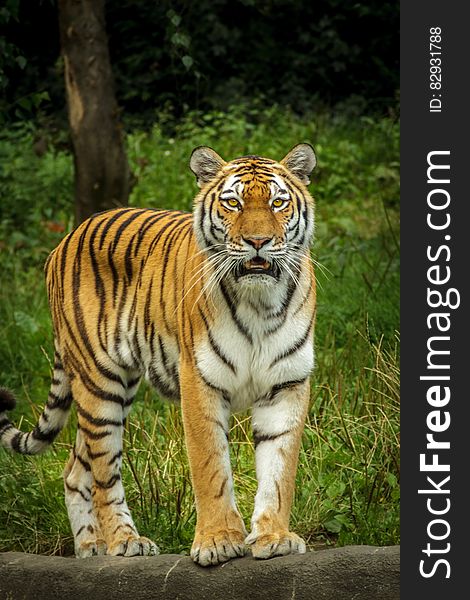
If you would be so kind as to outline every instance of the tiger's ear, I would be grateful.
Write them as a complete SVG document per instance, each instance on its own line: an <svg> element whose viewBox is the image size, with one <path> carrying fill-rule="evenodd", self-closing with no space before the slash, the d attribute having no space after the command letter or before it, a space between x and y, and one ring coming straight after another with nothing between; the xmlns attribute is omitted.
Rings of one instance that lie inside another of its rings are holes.
<svg viewBox="0 0 470 600"><path fill-rule="evenodd" d="M301 143L292 148L288 154L282 159L281 164L287 168L292 173L298 177L303 184L307 185L310 183L310 176L316 165L316 158L313 147L309 144L305 143Z"/></svg>
<svg viewBox="0 0 470 600"><path fill-rule="evenodd" d="M213 179L217 175L220 170L226 163L214 150L206 146L199 146L193 150L190 160L190 168L196 176L198 186L201 187L206 183Z"/></svg>

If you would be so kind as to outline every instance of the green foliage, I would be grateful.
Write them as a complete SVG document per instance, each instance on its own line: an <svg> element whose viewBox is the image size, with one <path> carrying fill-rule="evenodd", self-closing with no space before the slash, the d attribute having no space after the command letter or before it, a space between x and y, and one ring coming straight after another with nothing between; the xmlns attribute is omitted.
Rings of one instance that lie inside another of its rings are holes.
<svg viewBox="0 0 470 600"><path fill-rule="evenodd" d="M197 187L187 164L193 147L208 143L227 160L250 152L281 159L296 142L305 141L315 145L318 161L311 187L316 203L316 239L313 251L318 283L318 305L316 335L317 366L312 381L312 403L301 448L292 526L313 547L322 544L391 544L399 541L398 338L399 317L398 158L398 124L389 119L353 118L343 114L319 113L303 119L286 109L253 103L226 111L194 112L175 123L171 115L161 113L150 131L135 131L127 137L128 156L137 179L130 204L190 210ZM0 384L14 388L21 401L12 418L25 430L32 428L48 393L53 350L42 265L48 253L72 226L72 157L51 139L43 152L33 151L42 134L29 126L7 130L0 140L1 169L0 272ZM179 408L160 401L146 385L142 385L126 429L123 476L129 504L141 533L155 539L163 552L188 552L196 519ZM13 456L0 451L0 550L22 550L70 555L73 547L64 504L61 473L74 438L75 421L73 417L52 449L42 457ZM236 492L247 526L256 489L253 447L249 415L234 415L230 437Z"/></svg>
<svg viewBox="0 0 470 600"><path fill-rule="evenodd" d="M24 69L27 60L21 55L19 50L15 44L3 36L0 36L0 89L5 89L9 82L5 69L14 64L20 69ZM12 21L18 21L19 4L19 0L7 0L2 8L0 8L0 26L4 27Z"/></svg>
<svg viewBox="0 0 470 600"><path fill-rule="evenodd" d="M256 0L201 0L196 3L186 0L150 3L142 1L108 5L107 19L112 59L116 75L118 96L128 111L135 112L132 107L153 111L156 97L160 107L169 101L179 112L186 107L225 108L263 94L269 104L274 102L291 106L301 113L310 110L313 99L336 102L353 94L361 95L363 107L382 109L394 103L394 95L398 86L398 3L346 3L335 0L312 2L305 0L273 0L260 2Z"/></svg>
<svg viewBox="0 0 470 600"><path fill-rule="evenodd" d="M358 115L365 110L383 112L396 105L396 92L399 86L399 6L397 2L346 2L338 0L198 0L162 0L156 3L145 0L125 0L106 3L106 23L118 102L134 120L149 125L162 108L169 107L179 116L193 109L225 109L234 104L251 101L254 96L264 95L267 104L279 103L305 115L320 103L333 104L354 95ZM0 113L13 120L35 114L37 103L48 113L63 114L64 96L56 3L49 0L33 3L22 0L9 0L1 15L7 15L7 25L0 30L0 56L4 56L5 66L0 84Z"/></svg>
<svg viewBox="0 0 470 600"><path fill-rule="evenodd" d="M399 385L398 338L395 345L385 344L383 339L372 345L365 333L355 332L350 334L345 347L338 349L332 327L323 341L324 357L318 356L318 365L312 387L312 408L307 426L300 463L306 467L300 470L299 491L296 506L302 516L300 527L309 532L311 512L317 513L319 526L310 533L314 541L324 535L325 539L337 538L337 544L364 543L374 545L395 544L399 539ZM317 491L311 500L307 495L313 489ZM310 511L302 509L311 503Z"/></svg>
<svg viewBox="0 0 470 600"><path fill-rule="evenodd" d="M32 261L36 264L42 264L55 243L60 241L66 224L72 223L69 215L72 211L72 187L73 167L71 157L65 153L51 149L47 152L47 145L31 124L21 124L17 123L4 130L0 139L0 241L2 253L17 254L23 258L25 268ZM15 266L13 262L4 261L4 268L10 270ZM45 150L38 150L38 144L45 145Z"/></svg>
<svg viewBox="0 0 470 600"><path fill-rule="evenodd" d="M30 118L50 100L49 92L44 88L44 72L41 73L39 65L44 62L44 57L51 58L47 55L48 41L43 40L37 44L31 44L31 39L38 28L37 10L46 23L52 6L51 0L46 0L27 6L24 0L5 0L0 8L0 125L13 121ZM57 87L53 84L49 82L49 87Z"/></svg>

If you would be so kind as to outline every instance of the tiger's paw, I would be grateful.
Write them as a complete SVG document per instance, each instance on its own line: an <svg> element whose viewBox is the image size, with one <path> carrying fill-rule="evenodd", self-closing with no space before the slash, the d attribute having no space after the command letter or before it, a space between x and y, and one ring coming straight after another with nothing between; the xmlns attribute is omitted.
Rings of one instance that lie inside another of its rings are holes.
<svg viewBox="0 0 470 600"><path fill-rule="evenodd" d="M244 541L245 533L242 531L230 529L231 530L222 530L206 533L204 535L196 534L191 551L191 557L194 562L202 566L216 565L237 557L243 557L246 553L246 549Z"/></svg>
<svg viewBox="0 0 470 600"><path fill-rule="evenodd" d="M128 536L117 538L108 548L107 554L114 556L123 556L127 557L140 556L153 556L159 554L159 549L154 542L147 538L134 535L128 535Z"/></svg>
<svg viewBox="0 0 470 600"><path fill-rule="evenodd" d="M85 540L76 545L75 554L77 558L88 558L93 556L102 555L106 555L107 547L104 539L99 538L97 539Z"/></svg>
<svg viewBox="0 0 470 600"><path fill-rule="evenodd" d="M306 552L306 545L303 539L294 533L287 531L281 531L279 532L266 533L258 534L253 532L245 539L245 543L251 550L253 557L259 559L268 559L277 556L282 556L290 554L302 554Z"/></svg>

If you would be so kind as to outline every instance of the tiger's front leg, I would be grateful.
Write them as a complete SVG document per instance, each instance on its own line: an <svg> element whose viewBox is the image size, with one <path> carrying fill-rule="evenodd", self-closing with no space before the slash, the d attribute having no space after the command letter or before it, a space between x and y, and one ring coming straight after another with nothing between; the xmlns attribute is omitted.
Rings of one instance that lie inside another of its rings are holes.
<svg viewBox="0 0 470 600"><path fill-rule="evenodd" d="M219 391L206 384L192 364L185 364L181 369L182 411L186 443L196 504L197 520L195 535L190 555L194 561L202 566L215 565L244 555L246 551L244 540L246 536L246 529L236 506L228 446L229 406Z"/></svg>
<svg viewBox="0 0 470 600"><path fill-rule="evenodd" d="M305 542L297 535L289 530L289 521L292 502L294 494L295 480L300 443L309 401L309 382L282 389L269 404L254 404L252 418L254 442L256 450L256 469L258 484L254 510L251 523L252 531L245 541L250 546L254 557L262 559L294 553L304 553L306 549Z"/></svg>

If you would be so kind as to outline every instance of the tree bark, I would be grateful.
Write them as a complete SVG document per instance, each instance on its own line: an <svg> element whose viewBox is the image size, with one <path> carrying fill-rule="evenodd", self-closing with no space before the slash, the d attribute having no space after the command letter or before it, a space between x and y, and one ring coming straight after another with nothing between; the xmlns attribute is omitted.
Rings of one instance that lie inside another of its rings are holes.
<svg viewBox="0 0 470 600"><path fill-rule="evenodd" d="M119 119L119 111L114 92L114 83L109 55L105 23L105 0L58 0L61 46L64 65L68 111L74 155L75 177L75 217L78 224L94 213L114 207L127 205L130 188L130 173L123 142L123 134Z"/></svg>

